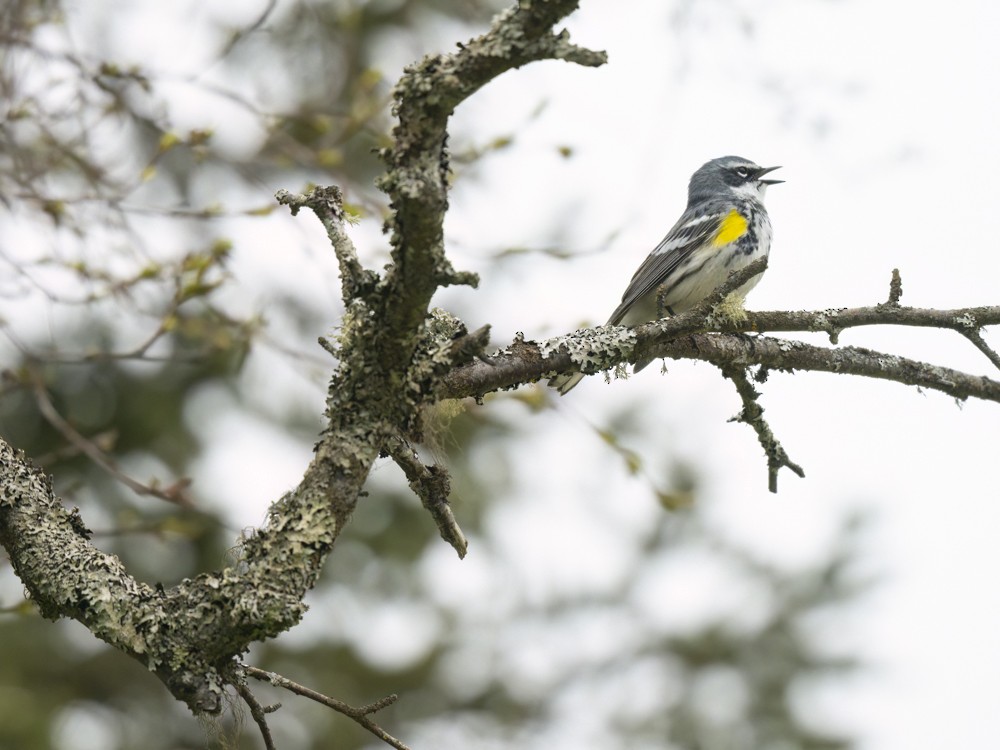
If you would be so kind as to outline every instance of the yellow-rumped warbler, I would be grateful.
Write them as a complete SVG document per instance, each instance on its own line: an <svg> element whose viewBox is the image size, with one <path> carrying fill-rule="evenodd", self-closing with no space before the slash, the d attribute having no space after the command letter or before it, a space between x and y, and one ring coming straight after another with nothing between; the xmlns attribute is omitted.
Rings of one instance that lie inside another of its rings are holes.
<svg viewBox="0 0 1000 750"><path fill-rule="evenodd" d="M606 325L634 325L655 320L660 313L678 314L694 307L725 281L729 274L768 254L772 235L771 223L762 202L767 187L784 181L761 178L779 167L763 168L742 157L726 156L708 161L694 173L690 181L687 207L682 216L636 271L619 304ZM583 379L582 373L555 376L548 384L564 395ZM739 297L744 297L760 279L759 275L734 292ZM633 371L638 372L652 360L636 361Z"/></svg>

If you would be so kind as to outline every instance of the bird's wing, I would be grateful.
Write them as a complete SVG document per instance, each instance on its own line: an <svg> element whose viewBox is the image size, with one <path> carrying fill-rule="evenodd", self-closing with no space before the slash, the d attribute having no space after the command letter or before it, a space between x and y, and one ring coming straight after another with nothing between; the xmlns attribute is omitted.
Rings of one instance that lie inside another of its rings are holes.
<svg viewBox="0 0 1000 750"><path fill-rule="evenodd" d="M617 325L624 317L633 304L660 285L694 249L702 245L708 238L717 235L730 209L714 210L696 212L686 211L674 226L654 249L636 271L623 295L621 303L609 319L608 324Z"/></svg>

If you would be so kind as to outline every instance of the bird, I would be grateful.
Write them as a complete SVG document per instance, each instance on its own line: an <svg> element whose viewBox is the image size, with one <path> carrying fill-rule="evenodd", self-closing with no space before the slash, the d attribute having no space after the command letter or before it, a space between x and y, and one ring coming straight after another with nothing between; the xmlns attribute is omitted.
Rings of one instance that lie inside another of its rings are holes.
<svg viewBox="0 0 1000 750"><path fill-rule="evenodd" d="M664 314L675 315L695 307L725 281L729 274L768 254L772 238L772 226L762 201L768 187L785 181L763 178L780 167L762 167L747 159L736 156L725 156L707 161L690 178L686 210L635 272L618 306L605 324L632 326L655 320ZM582 372L553 376L547 384L565 395L583 379ZM759 274L732 293L741 300L761 280ZM638 372L653 360L648 359L635 362L633 371Z"/></svg>

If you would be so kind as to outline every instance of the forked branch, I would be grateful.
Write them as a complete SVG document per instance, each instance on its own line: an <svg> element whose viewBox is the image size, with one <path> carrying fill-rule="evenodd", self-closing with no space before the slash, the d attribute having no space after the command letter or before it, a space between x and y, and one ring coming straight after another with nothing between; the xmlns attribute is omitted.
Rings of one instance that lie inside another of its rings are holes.
<svg viewBox="0 0 1000 750"><path fill-rule="evenodd" d="M326 706L350 718L385 743L398 750L411 750L408 746L382 729L370 716L394 703L399 699L394 693L371 704L359 707L355 707L337 699L315 691L280 675L247 665L241 665L246 676L269 683Z"/></svg>

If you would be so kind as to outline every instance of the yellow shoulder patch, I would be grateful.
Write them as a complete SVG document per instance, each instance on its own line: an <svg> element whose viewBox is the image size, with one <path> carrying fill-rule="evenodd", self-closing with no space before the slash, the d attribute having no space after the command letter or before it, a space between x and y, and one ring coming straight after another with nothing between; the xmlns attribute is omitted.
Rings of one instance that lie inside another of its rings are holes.
<svg viewBox="0 0 1000 750"><path fill-rule="evenodd" d="M711 242L713 247L721 247L737 240L747 232L748 226L747 220L737 210L733 209L722 221L718 230Z"/></svg>

